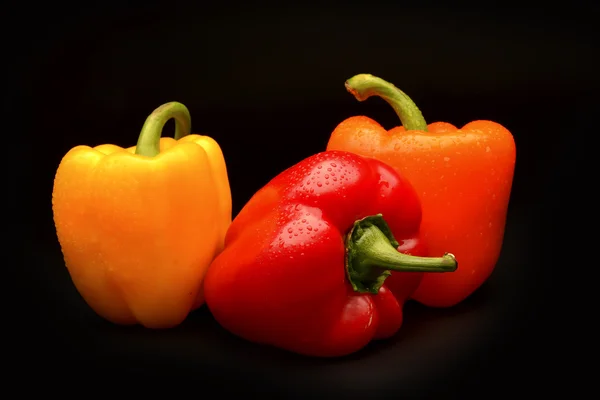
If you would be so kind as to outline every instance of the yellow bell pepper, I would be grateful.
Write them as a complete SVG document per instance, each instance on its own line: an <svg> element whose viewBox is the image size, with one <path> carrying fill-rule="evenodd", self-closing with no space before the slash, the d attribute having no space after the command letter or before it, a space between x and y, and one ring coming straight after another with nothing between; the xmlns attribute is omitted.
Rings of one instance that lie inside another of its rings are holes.
<svg viewBox="0 0 600 400"><path fill-rule="evenodd" d="M180 324L190 312L203 304L203 279L212 260L223 249L225 233L231 223L232 201L225 161L220 147L212 137L190 134L191 122L188 109L182 103L170 102L156 109L146 120L136 146L128 148L107 144L94 147L76 146L64 156L56 172L52 196L52 203L55 227L66 265L75 286L88 305L98 314L113 323L127 325L140 324L148 328L169 328ZM175 138L161 137L163 126L172 117L176 121Z"/></svg>

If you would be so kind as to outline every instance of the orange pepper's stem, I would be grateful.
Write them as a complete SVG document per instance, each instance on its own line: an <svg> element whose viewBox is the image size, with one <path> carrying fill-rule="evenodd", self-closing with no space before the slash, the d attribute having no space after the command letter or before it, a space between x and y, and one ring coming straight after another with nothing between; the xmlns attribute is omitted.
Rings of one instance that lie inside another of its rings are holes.
<svg viewBox="0 0 600 400"><path fill-rule="evenodd" d="M400 119L402 124L406 130L416 130L427 131L427 124L421 112L414 102L403 92L392 84L378 77L368 74L359 74L347 80L345 84L346 89L359 101L363 101L374 95L381 97L393 108Z"/></svg>
<svg viewBox="0 0 600 400"><path fill-rule="evenodd" d="M169 102L155 109L147 118L143 126L137 142L135 154L150 157L156 156L160 151L160 139L163 127L169 119L174 118L176 124L174 137L177 140L187 135L191 132L191 119L190 114L186 106L178 102Z"/></svg>

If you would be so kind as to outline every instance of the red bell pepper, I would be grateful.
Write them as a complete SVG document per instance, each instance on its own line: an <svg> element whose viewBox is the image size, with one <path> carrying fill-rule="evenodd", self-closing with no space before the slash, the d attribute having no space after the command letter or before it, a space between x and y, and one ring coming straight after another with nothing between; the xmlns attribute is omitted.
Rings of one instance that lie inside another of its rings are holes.
<svg viewBox="0 0 600 400"><path fill-rule="evenodd" d="M253 342L267 344L305 355L328 357L350 354L362 348L372 340L390 337L397 332L402 323L402 307L407 298L418 285L423 272L444 272L457 270L457 262L452 254L431 258L405 254L419 249L420 201L410 183L383 162L342 151L327 151L313 155L279 174L253 196L232 222L225 238L225 248L211 265L204 282L206 303L217 322L234 334Z"/></svg>

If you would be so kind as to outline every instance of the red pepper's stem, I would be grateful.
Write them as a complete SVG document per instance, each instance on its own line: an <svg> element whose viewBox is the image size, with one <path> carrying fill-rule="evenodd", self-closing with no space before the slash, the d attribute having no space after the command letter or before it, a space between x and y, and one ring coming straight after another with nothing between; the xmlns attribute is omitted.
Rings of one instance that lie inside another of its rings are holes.
<svg viewBox="0 0 600 400"><path fill-rule="evenodd" d="M135 153L139 155L150 157L156 156L160 151L160 139L164 125L169 119L174 118L176 123L174 136L176 140L188 135L191 131L191 119L190 114L186 106L178 102L169 102L157 108L149 115L144 124L138 139Z"/></svg>
<svg viewBox="0 0 600 400"><path fill-rule="evenodd" d="M447 253L442 257L420 257L403 254L397 250L398 243L393 236L387 224L380 214L356 221L346 240L346 268L349 279L355 291L377 294L385 279L390 275L390 271L405 272L453 272L459 266L453 254Z"/></svg>
<svg viewBox="0 0 600 400"><path fill-rule="evenodd" d="M421 112L414 102L402 91L392 84L382 79L369 74L359 74L347 80L345 84L346 89L359 101L363 101L374 95L383 98L387 103L391 105L400 119L402 124L406 130L416 130L427 131L427 124Z"/></svg>

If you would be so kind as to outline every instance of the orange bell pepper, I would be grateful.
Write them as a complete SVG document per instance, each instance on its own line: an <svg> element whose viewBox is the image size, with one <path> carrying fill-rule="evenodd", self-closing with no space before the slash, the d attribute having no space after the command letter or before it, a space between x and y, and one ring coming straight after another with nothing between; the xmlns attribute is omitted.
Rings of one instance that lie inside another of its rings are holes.
<svg viewBox="0 0 600 400"><path fill-rule="evenodd" d="M340 123L332 133L327 146L327 150L343 150L379 159L391 166L410 181L418 193L422 204L422 234L432 256L451 251L461 262L461 267L455 272L443 274L426 274L412 297L425 305L439 307L453 306L465 299L485 282L495 267L501 250L516 159L516 147L511 133L498 123L487 121L473 121L459 129L449 123L438 122L427 125L421 112L408 96L390 83L368 74L360 74L346 81L346 89L361 102L372 96L379 96L389 103L397 113L403 125L387 131L378 123L365 116L351 117Z"/></svg>
<svg viewBox="0 0 600 400"><path fill-rule="evenodd" d="M190 312L203 304L203 279L211 262L223 248L225 234L231 221L231 195L225 161L219 145L212 138L190 133L191 125L189 111L182 103L170 102L156 109L146 120L136 146L125 149L111 144L94 147L76 146L64 156L56 172L52 196L52 205L56 231L66 265L75 286L86 302L97 314L114 323L127 325L140 324L148 328L168 328L180 324ZM165 123L173 117L176 122L175 138L160 137Z"/></svg>

